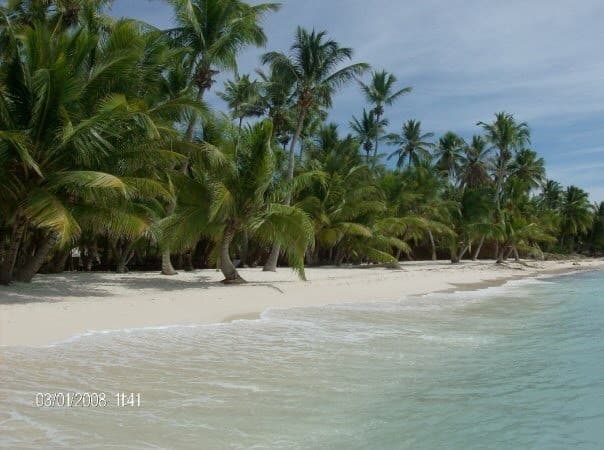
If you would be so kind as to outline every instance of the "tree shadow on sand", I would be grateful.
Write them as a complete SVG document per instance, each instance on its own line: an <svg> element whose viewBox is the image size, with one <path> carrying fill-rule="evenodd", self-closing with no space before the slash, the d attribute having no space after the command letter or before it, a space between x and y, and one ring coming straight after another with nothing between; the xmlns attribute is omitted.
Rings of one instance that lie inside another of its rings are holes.
<svg viewBox="0 0 604 450"><path fill-rule="evenodd" d="M85 273L80 271L70 273L47 275L38 275L32 283L15 283L7 287L0 287L0 304L22 304L36 302L43 302L48 303L61 301L65 297L85 298L90 297L119 297L121 292L116 292L115 288L130 290L147 290L168 292L209 288L223 286L221 283L206 276L199 275L189 279L168 278L157 274L142 274L138 276L130 274L118 275L114 273L98 272Z"/></svg>

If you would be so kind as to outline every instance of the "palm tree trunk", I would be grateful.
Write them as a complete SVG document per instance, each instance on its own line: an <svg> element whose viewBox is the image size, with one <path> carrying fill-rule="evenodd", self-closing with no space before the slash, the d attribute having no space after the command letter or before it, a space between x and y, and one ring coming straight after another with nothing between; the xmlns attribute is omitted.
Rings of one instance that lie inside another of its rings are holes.
<svg viewBox="0 0 604 450"><path fill-rule="evenodd" d="M15 263L23 237L27 223L26 219L18 213L17 214L12 232L11 241L8 250L5 255L4 259L0 268L0 284L7 285L12 281Z"/></svg>
<svg viewBox="0 0 604 450"><path fill-rule="evenodd" d="M472 260L474 261L478 260L478 257L481 251L482 247L484 243L485 238L486 237L482 236L478 246L477 245L476 249L473 254Z"/></svg>
<svg viewBox="0 0 604 450"><path fill-rule="evenodd" d="M123 247L118 250L118 245L116 245L114 253L117 259L116 266L116 273L124 274L128 272L127 264L130 259L130 251L132 243L126 243Z"/></svg>
<svg viewBox="0 0 604 450"><path fill-rule="evenodd" d="M296 145L300 137L302 130L305 117L307 112L305 108L303 108L300 113L296 130L290 144L289 162L288 171L288 176L287 180L290 181L294 179L295 161L295 151ZM271 271L275 273L280 252L280 245L275 242L272 247L270 254L263 268L263 271ZM287 205L291 205L291 197L288 193L285 203Z"/></svg>
<svg viewBox="0 0 604 450"><path fill-rule="evenodd" d="M169 249L165 249L162 253L161 258L162 258L162 262L161 263L162 267L161 274L164 275L173 276L171 275L176 275L177 273L173 266L171 262L170 251Z"/></svg>
<svg viewBox="0 0 604 450"><path fill-rule="evenodd" d="M437 260L437 255L435 242L433 234L431 230L429 230L428 233L431 245L432 254L431 257L432 260L435 261Z"/></svg>
<svg viewBox="0 0 604 450"><path fill-rule="evenodd" d="M191 142L193 138L193 135L195 127L197 121L196 117L192 117L189 121L189 123L187 127L185 136L186 142ZM205 90L205 89L200 88L198 92L197 99L198 102L202 102Z"/></svg>
<svg viewBox="0 0 604 450"><path fill-rule="evenodd" d="M470 248L470 244L469 244L465 246L461 251L458 258L460 262L462 260L466 253L469 249Z"/></svg>
<svg viewBox="0 0 604 450"><path fill-rule="evenodd" d="M171 261L170 250L168 246L167 248L163 249L161 257L162 259L161 266L162 264L161 274L169 276L176 275L177 273L174 268ZM166 217L170 216L174 212L175 206L176 208L175 200L170 200L166 208Z"/></svg>
<svg viewBox="0 0 604 450"><path fill-rule="evenodd" d="M266 262L263 268L263 271L267 271L276 272L277 264L280 252L280 246L278 243L274 243L272 247Z"/></svg>
<svg viewBox="0 0 604 450"><path fill-rule="evenodd" d="M194 249L189 249L185 252L184 257L184 270L187 272L191 272L195 270L194 268L193 261L193 253Z"/></svg>
<svg viewBox="0 0 604 450"><path fill-rule="evenodd" d="M288 173L288 181L292 181L294 177L295 165L295 149L301 135L302 129L304 124L304 120L307 113L306 109L304 107L300 113L296 130L291 142L290 145ZM291 203L291 198L288 198L287 204Z"/></svg>
<svg viewBox="0 0 604 450"><path fill-rule="evenodd" d="M379 126L381 118L381 114L377 113L379 114L376 114L376 125L375 136L375 140L374 157L377 157L378 152L379 140Z"/></svg>
<svg viewBox="0 0 604 450"><path fill-rule="evenodd" d="M514 257L516 262L519 262L520 260L519 253L516 247L514 245L513 250Z"/></svg>
<svg viewBox="0 0 604 450"><path fill-rule="evenodd" d="M245 281L238 273L230 257L230 246L234 236L234 230L230 228L226 228L222 238L220 260L220 268L225 278L222 282L227 284L234 283L243 283Z"/></svg>
<svg viewBox="0 0 604 450"><path fill-rule="evenodd" d="M62 273L65 269L67 261L71 254L71 248L63 249L56 252L54 256L50 262L48 273Z"/></svg>
<svg viewBox="0 0 604 450"><path fill-rule="evenodd" d="M514 248L513 246L509 248L506 254L504 259L507 260L511 255L513 252Z"/></svg>
<svg viewBox="0 0 604 450"><path fill-rule="evenodd" d="M124 251L124 253L118 257L118 260L116 266L116 273L121 274L127 273L128 269L126 263L127 255Z"/></svg>
<svg viewBox="0 0 604 450"><path fill-rule="evenodd" d="M451 246L450 251L450 255L451 263L454 264L458 264L460 261L459 256L457 252L457 246Z"/></svg>
<svg viewBox="0 0 604 450"><path fill-rule="evenodd" d="M506 251L505 245L500 244L497 253L497 257L496 264L502 264L504 260L505 254L505 249Z"/></svg>
<svg viewBox="0 0 604 450"><path fill-rule="evenodd" d="M56 231L51 231L43 243L37 250L35 254L15 275L15 279L22 282L30 282L42 266L50 252L59 241L59 235Z"/></svg>

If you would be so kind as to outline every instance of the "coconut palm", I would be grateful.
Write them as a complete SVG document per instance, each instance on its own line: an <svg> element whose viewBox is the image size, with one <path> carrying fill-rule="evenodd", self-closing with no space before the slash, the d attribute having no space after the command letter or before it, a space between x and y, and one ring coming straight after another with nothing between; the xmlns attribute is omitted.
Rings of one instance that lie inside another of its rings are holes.
<svg viewBox="0 0 604 450"><path fill-rule="evenodd" d="M435 153L436 165L439 170L452 181L455 180L460 170L460 164L464 150L466 146L465 141L455 133L449 131L440 138L436 146Z"/></svg>
<svg viewBox="0 0 604 450"><path fill-rule="evenodd" d="M474 135L470 144L465 147L464 154L460 159L460 182L462 187L473 189L481 188L485 186L489 183L490 179L488 172L487 159L489 152L486 141L482 136Z"/></svg>
<svg viewBox="0 0 604 450"><path fill-rule="evenodd" d="M518 179L525 184L528 189L536 188L543 183L545 176L545 162L543 158L539 158L536 152L528 149L521 149L515 154L514 159L510 164L510 175Z"/></svg>
<svg viewBox="0 0 604 450"><path fill-rule="evenodd" d="M560 228L561 234L560 239L560 243L563 247L567 247L572 253L575 249L577 239L580 235L587 232L592 224L593 219L592 212L594 206L590 204L587 192L575 186L569 186L564 193L562 203L560 210L561 221Z"/></svg>
<svg viewBox="0 0 604 450"><path fill-rule="evenodd" d="M231 245L236 235L245 231L250 238L265 245L278 241L284 249L290 265L304 278L303 257L313 238L313 225L303 211L294 206L284 205L275 201L270 191L276 166L275 156L271 147L272 125L270 121L264 121L244 130L237 151L235 142L228 130L222 130L213 136L206 135L206 147L212 148L214 153L212 158L195 162L191 165L191 177L181 177L182 196L173 215L162 223L163 233L170 237L170 245L174 248L184 248L199 240L202 235L215 239L220 261L220 267L227 283L243 282L231 259ZM211 164L218 165L211 169Z"/></svg>
<svg viewBox="0 0 604 450"><path fill-rule="evenodd" d="M594 204L593 208L594 212L593 221L591 232L591 245L593 254L604 251L604 202Z"/></svg>
<svg viewBox="0 0 604 450"><path fill-rule="evenodd" d="M559 182L552 180L546 180L543 184L541 193L539 197L541 205L551 210L558 210L562 203L563 195L564 191L562 187Z"/></svg>
<svg viewBox="0 0 604 450"><path fill-rule="evenodd" d="M360 81L361 88L368 102L374 106L373 111L375 114L375 124L376 126L374 139L375 143L374 152L374 156L377 156L379 143L381 136L381 131L379 127L384 111L384 105L391 106L399 97L412 91L412 87L406 87L401 89L395 90L395 85L397 80L394 75L383 70L373 72L370 83L366 84Z"/></svg>
<svg viewBox="0 0 604 450"><path fill-rule="evenodd" d="M222 70L235 71L237 67L236 57L240 51L249 46L263 46L267 39L260 22L266 13L278 10L279 5L275 3L264 3L253 5L237 0L169 0L174 10L174 20L177 26L167 32L173 40L175 47L188 49L190 53L189 68L190 79L197 91L196 99L201 102L206 91L211 88L215 81L215 76ZM196 120L193 116L189 121L185 137L190 141L193 136Z"/></svg>
<svg viewBox="0 0 604 450"><path fill-rule="evenodd" d="M295 152L307 114L314 108L331 106L332 96L338 89L358 76L368 69L368 64L358 63L341 67L342 63L352 58L352 49L340 46L336 41L327 38L327 32L307 31L299 26L289 55L281 52L270 52L263 55L262 62L291 80L294 87L294 98L297 117L295 128L290 144L287 180L293 180L295 167ZM275 271L280 248L275 244L265 266L265 270Z"/></svg>
<svg viewBox="0 0 604 450"><path fill-rule="evenodd" d="M174 152L164 152L164 146L177 132L169 126L181 116L177 111L189 106L187 98L159 99L156 88L161 81L149 82L152 77L163 72L162 58L167 65L169 50L158 45L158 33L146 34L136 22L119 21L102 38L94 33L50 30L46 23L20 27L20 31L9 36L18 44L5 54L0 69L0 145L2 155L0 182L7 199L4 218L11 231L5 240L7 249L2 256L1 281L6 284L14 278L29 282L56 245L68 246L81 232L82 225L94 217L112 229L115 234L142 234L141 221L150 224L153 215L142 211L146 199L169 196L159 180L148 178L149 170L159 164L174 164ZM90 63L90 52L94 52L94 64ZM62 54L71 54L70 58L54 57Z"/></svg>
<svg viewBox="0 0 604 450"><path fill-rule="evenodd" d="M229 80L225 82L225 88L223 92L218 93L219 97L226 102L231 112L231 116L238 121L238 129L241 130L242 124L244 119L252 117L258 117L263 115L264 110L260 93L260 83L255 80L251 80L249 74L243 75L236 75L234 80Z"/></svg>
<svg viewBox="0 0 604 450"><path fill-rule="evenodd" d="M528 126L525 122L517 122L513 115L503 112L495 114L495 119L492 123L478 122L485 132L486 139L497 152L495 159L494 169L495 197L497 208L500 206L503 186L508 175L509 164L515 150L519 149L530 142L530 134Z"/></svg>
<svg viewBox="0 0 604 450"><path fill-rule="evenodd" d="M423 160L431 159L430 149L435 145L427 140L434 136L434 133L421 133L421 121L409 120L403 124L402 131L400 134L389 134L387 138L389 145L396 146L396 150L388 156L388 160L397 157L397 167L401 168L405 166L405 161L409 166L413 165L417 166Z"/></svg>
<svg viewBox="0 0 604 450"><path fill-rule="evenodd" d="M366 160L369 162L377 135L386 127L388 123L386 119L382 119L379 122L377 116L373 110L368 112L368 111L364 109L363 114L360 120L353 116L352 120L349 124L351 129L355 132L356 136L362 144L363 149L366 153Z"/></svg>
<svg viewBox="0 0 604 450"><path fill-rule="evenodd" d="M275 136L284 149L290 140L290 135L295 126L295 118L293 112L293 98L294 80L285 74L271 68L268 74L260 70L256 71L260 77L260 91L262 104L266 112L267 116L273 123L273 132Z"/></svg>

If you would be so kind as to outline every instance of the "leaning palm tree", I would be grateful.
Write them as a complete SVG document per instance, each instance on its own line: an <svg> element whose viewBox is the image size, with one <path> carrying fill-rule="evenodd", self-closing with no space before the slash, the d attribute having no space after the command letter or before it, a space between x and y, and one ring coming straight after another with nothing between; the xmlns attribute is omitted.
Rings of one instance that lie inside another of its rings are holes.
<svg viewBox="0 0 604 450"><path fill-rule="evenodd" d="M376 126L374 140L375 141L374 156L378 154L378 147L381 133L379 127L384 111L384 105L391 106L399 97L412 91L412 87L406 87L401 89L395 90L395 85L397 80L394 75L383 70L373 72L371 80L368 84L359 81L361 88L368 102L374 105L374 109Z"/></svg>
<svg viewBox="0 0 604 450"><path fill-rule="evenodd" d="M360 63L340 67L343 62L352 59L352 49L340 46L338 42L328 39L325 31L320 32L310 31L298 27L295 37L295 43L291 46L289 55L281 52L270 52L263 55L262 60L263 64L270 64L271 68L289 78L294 86L294 98L297 118L294 133L290 143L289 158L289 163L287 171L287 180L293 180L295 168L295 152L307 115L311 109L331 106L332 96L338 89L368 69L368 64ZM265 265L265 271L275 271L279 252L279 246L275 244ZM285 203L291 203L289 197Z"/></svg>
<svg viewBox="0 0 604 450"><path fill-rule="evenodd" d="M359 140L366 154L367 164L369 162L376 138L388 123L386 119L379 120L373 110L368 112L368 111L364 109L363 114L360 120L353 116L352 120L349 124L351 129L354 131L356 136Z"/></svg>
<svg viewBox="0 0 604 450"><path fill-rule="evenodd" d="M238 146L228 130L217 133L205 143L206 151L214 152L212 156L193 163L191 169L191 177L180 177L182 195L174 214L162 223L164 235L169 236L171 248L184 248L199 240L202 235L208 236L216 242L222 272L226 283L237 283L244 282L234 265L231 256L231 245L235 237L240 233L246 232L249 238L263 245L278 242L284 249L290 265L304 278L303 257L314 238L312 224L308 217L301 209L276 202L271 192L276 164L275 156L271 147L272 135L272 123L267 120L245 129Z"/></svg>
<svg viewBox="0 0 604 450"><path fill-rule="evenodd" d="M83 223L92 216L100 218L102 212L108 213L103 218L113 230L133 229L122 222L132 215L121 213L133 208L148 220L152 215L142 211L144 203L164 191L159 181L150 177L150 168L162 160L174 165L174 153L164 151L166 142L177 133L170 126L178 117L178 110L189 104L187 99L174 98L169 101L157 100L155 89L160 82L151 83L154 74L162 73L163 67L154 63L152 68L146 64L155 56L152 49L159 49L155 34L143 33L139 24L132 21L118 21L106 35L73 31L60 32L44 23L21 27L18 33L11 33L11 39L18 44L4 55L0 71L0 152L3 156L0 172L0 184L10 202L5 207L7 223L11 228L7 253L3 251L0 278L3 284L15 278L28 282L57 245L69 245L81 232ZM18 255L22 263L15 271ZM70 58L55 57L70 54Z"/></svg>
<svg viewBox="0 0 604 450"><path fill-rule="evenodd" d="M197 100L201 102L206 91L212 87L220 70L237 70L236 56L241 50L249 46L263 46L267 39L260 23L263 16L270 11L276 11L280 6L275 3L264 3L252 5L239 0L169 0L174 9L176 27L167 32L174 42L175 47L190 49L189 71L191 80L197 91ZM196 122L195 116L189 120L186 135L188 142L192 139Z"/></svg>
<svg viewBox="0 0 604 450"><path fill-rule="evenodd" d="M431 159L430 149L435 145L427 140L434 136L434 133L422 133L421 128L421 122L411 119L404 123L400 134L389 134L387 137L389 144L396 147L396 151L389 155L388 160L397 156L397 167L401 168L405 166L405 162L409 165L418 166L422 160Z"/></svg>

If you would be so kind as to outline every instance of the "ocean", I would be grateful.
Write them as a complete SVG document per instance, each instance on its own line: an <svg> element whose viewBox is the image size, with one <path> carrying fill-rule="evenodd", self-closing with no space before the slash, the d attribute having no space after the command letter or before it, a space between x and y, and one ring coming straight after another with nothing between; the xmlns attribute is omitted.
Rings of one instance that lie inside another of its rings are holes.
<svg viewBox="0 0 604 450"><path fill-rule="evenodd" d="M259 320L241 320L226 324L96 333L44 348L0 347L0 448L13 449L247 449L300 448L339 449L604 449L604 271L542 279L517 281L484 290L395 299L391 302L266 311Z"/></svg>

